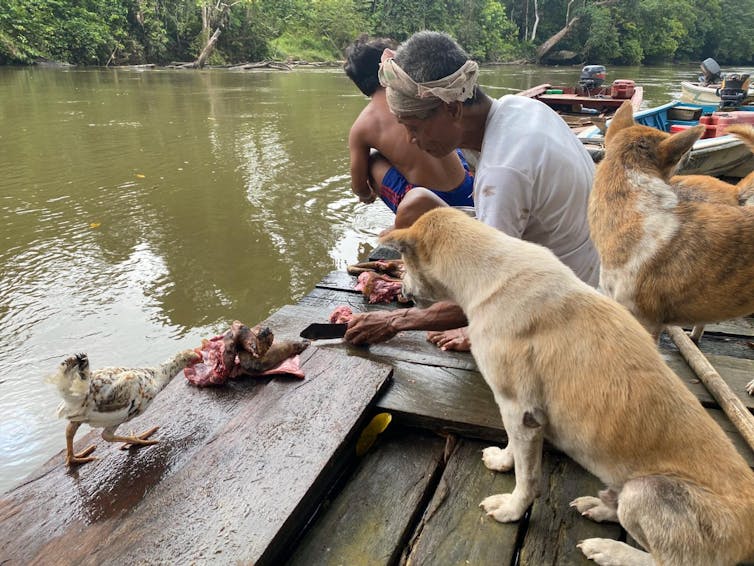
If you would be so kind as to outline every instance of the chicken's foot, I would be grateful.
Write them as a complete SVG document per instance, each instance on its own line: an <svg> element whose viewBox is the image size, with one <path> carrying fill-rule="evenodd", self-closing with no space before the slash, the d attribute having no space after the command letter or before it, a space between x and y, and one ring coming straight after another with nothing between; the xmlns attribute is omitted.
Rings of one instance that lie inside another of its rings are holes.
<svg viewBox="0 0 754 566"><path fill-rule="evenodd" d="M73 441L75 434L81 423L70 421L66 429L66 464L70 466L87 463L97 459L96 457L92 457L88 456L96 449L94 445L90 446L78 454L74 453L73 446Z"/></svg>
<svg viewBox="0 0 754 566"><path fill-rule="evenodd" d="M102 433L102 438L109 442L120 442L125 443L119 448L122 450L126 450L135 447L151 445L158 443L158 440L148 438L160 428L156 426L138 435L122 436L115 435L113 429L105 429Z"/></svg>

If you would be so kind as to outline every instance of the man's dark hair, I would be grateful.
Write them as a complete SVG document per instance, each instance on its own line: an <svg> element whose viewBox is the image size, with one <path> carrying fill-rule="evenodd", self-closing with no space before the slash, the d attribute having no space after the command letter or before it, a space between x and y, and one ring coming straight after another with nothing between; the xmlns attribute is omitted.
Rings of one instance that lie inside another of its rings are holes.
<svg viewBox="0 0 754 566"><path fill-rule="evenodd" d="M382 54L385 48L395 49L397 42L387 38L377 38L369 39L369 35L363 34L358 38L346 50L346 61L344 65L344 69L347 75L366 96L372 96L379 86L378 71Z"/></svg>

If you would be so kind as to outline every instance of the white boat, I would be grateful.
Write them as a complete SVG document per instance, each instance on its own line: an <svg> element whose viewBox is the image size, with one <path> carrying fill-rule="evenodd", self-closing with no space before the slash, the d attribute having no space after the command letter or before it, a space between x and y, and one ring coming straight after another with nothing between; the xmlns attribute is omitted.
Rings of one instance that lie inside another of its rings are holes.
<svg viewBox="0 0 754 566"><path fill-rule="evenodd" d="M698 83L687 81L681 81L681 93L680 98L681 102L703 105L715 105L720 104L721 100L718 94L719 85L703 86ZM754 98L754 88L749 87L747 95L747 98Z"/></svg>

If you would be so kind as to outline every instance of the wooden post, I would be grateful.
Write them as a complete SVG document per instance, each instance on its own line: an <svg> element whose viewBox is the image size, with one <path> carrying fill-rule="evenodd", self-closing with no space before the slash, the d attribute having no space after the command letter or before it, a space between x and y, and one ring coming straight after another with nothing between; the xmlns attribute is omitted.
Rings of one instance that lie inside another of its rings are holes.
<svg viewBox="0 0 754 566"><path fill-rule="evenodd" d="M666 331L678 348L683 357L709 391L752 449L754 450L754 417L693 342L681 328L673 326L667 326Z"/></svg>

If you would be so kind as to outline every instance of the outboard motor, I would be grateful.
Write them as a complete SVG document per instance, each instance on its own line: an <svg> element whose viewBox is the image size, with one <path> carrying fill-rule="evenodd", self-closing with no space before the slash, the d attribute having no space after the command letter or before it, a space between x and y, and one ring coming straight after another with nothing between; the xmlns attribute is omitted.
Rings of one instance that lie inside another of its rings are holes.
<svg viewBox="0 0 754 566"><path fill-rule="evenodd" d="M721 69L717 62L711 58L706 58L700 65L703 74L699 78L699 82L703 87L711 84L716 84L721 82Z"/></svg>
<svg viewBox="0 0 754 566"><path fill-rule="evenodd" d="M606 76L606 70L604 66L600 65L588 65L582 68L579 80L579 86L584 89L595 89L599 87L604 83Z"/></svg>
<svg viewBox="0 0 754 566"><path fill-rule="evenodd" d="M749 75L744 73L729 73L724 76L720 88L716 91L721 100L720 105L721 110L740 107L747 96L749 85Z"/></svg>

